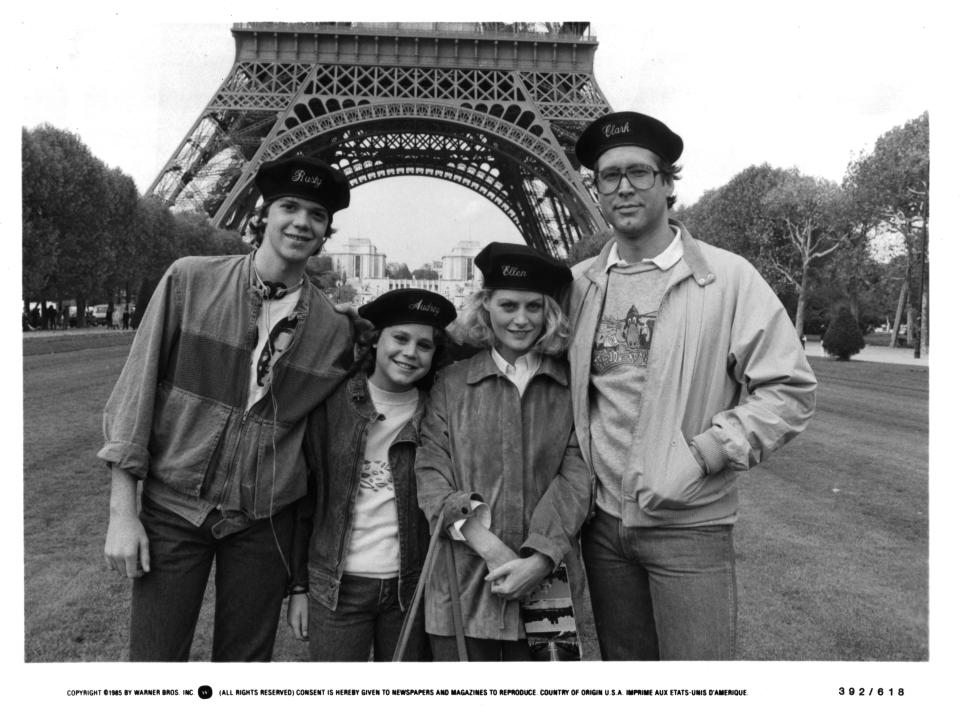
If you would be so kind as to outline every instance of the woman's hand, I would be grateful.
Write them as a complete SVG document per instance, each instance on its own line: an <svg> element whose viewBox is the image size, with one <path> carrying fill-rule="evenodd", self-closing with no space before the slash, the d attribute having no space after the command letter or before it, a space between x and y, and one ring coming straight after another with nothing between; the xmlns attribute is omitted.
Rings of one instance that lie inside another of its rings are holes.
<svg viewBox="0 0 960 712"><path fill-rule="evenodd" d="M514 559L490 571L485 580L491 583L491 591L499 596L509 600L522 599L534 589L550 572L553 568L553 562L547 556L535 551L531 556L527 557Z"/></svg>

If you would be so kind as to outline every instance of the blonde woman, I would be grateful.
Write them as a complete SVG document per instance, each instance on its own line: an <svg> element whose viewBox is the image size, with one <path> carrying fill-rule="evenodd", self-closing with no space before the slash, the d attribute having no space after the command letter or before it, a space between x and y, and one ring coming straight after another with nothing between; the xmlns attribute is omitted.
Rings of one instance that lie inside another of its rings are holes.
<svg viewBox="0 0 960 712"><path fill-rule="evenodd" d="M441 542L441 551L426 583L425 620L435 661L458 660L458 637L463 639L469 661L530 660L519 602L566 558L575 609L582 611L583 576L575 537L590 507L591 481L574 433L566 363L562 358L567 336L567 322L553 295L572 279L569 268L526 246L491 242L474 260L484 276L484 288L473 296L456 328L463 339L482 351L443 370L431 392L415 466L420 504L433 528L439 517L447 535Z"/></svg>

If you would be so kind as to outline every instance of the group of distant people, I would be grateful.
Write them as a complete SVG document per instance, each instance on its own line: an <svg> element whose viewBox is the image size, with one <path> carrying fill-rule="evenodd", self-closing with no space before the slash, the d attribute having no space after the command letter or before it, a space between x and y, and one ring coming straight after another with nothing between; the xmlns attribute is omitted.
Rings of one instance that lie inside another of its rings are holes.
<svg viewBox="0 0 960 712"><path fill-rule="evenodd" d="M448 300L427 290L395 289L356 309L333 305L305 275L306 264L331 234L333 214L350 206L349 184L339 169L301 155L263 163L254 179L263 201L250 226L256 250L245 256L183 257L167 270L148 305L104 415L105 444L98 453L111 469L110 515L105 547L107 565L132 581L130 660L187 661L210 569L215 561L214 661L270 660L285 598L288 624L314 661L423 660L519 661L532 659L521 606L544 581L565 571L580 640L597 639L602 660L728 660L736 655L737 595L733 539L738 477L802 431L813 415L816 382L788 316L776 295L745 259L697 240L670 216L683 140L658 119L631 111L600 116L579 136L575 156L594 173L594 188L610 229L601 253L571 268L527 246L490 242L475 258L484 283L459 314Z"/></svg>
<svg viewBox="0 0 960 712"><path fill-rule="evenodd" d="M56 305L51 304L43 311L38 304L28 311L24 310L22 317L22 330L26 332L40 329L49 330L67 329L76 326L76 318L70 316L69 309L58 310ZM127 304L122 311L111 304L107 308L105 325L110 329L125 330L132 328L133 315ZM88 310L87 319L89 323L93 324L95 318L92 310Z"/></svg>
<svg viewBox="0 0 960 712"><path fill-rule="evenodd" d="M122 311L111 303L107 305L106 316L106 325L108 329L125 330L129 329L131 326L132 315L128 305L125 305Z"/></svg>

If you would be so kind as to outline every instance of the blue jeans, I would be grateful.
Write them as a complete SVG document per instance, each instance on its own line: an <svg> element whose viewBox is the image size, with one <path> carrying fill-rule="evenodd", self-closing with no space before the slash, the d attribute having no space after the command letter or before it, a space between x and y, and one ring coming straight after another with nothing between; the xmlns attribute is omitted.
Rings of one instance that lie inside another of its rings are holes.
<svg viewBox="0 0 960 712"><path fill-rule="evenodd" d="M624 527L619 519L599 510L583 528L581 536L582 551L589 585L602 660L731 660L735 653L737 603L732 525L674 528Z"/></svg>
<svg viewBox="0 0 960 712"><path fill-rule="evenodd" d="M150 572L134 580L131 610L130 661L187 661L212 563L216 561L215 587L216 591L212 661L270 661L287 582L293 523L293 507L288 507L270 520L261 520L242 530L218 537L221 513L213 511L199 527L144 498L140 517L150 541Z"/></svg>
<svg viewBox="0 0 960 712"><path fill-rule="evenodd" d="M380 579L360 577L347 574L343 576L340 586L336 610L331 610L310 596L308 620L310 660L324 662L366 662L372 659L376 662L391 661L399 638L404 616L398 597L398 578ZM421 605L404 657L405 661L423 660L426 646Z"/></svg>

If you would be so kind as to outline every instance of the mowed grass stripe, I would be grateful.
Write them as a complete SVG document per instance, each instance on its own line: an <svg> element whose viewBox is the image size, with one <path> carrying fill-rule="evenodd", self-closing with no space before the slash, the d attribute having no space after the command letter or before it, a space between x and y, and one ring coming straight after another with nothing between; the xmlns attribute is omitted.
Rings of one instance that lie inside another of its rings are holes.
<svg viewBox="0 0 960 712"><path fill-rule="evenodd" d="M922 660L928 657L928 455L928 371L924 368L863 362L840 363L814 358L810 360L819 377L818 412L809 430L774 455L767 463L740 476L741 508L736 531L740 608L739 658L759 660ZM101 443L101 412L129 348L125 344L54 353L24 355L25 660L30 661L105 661L125 659L129 609L129 584L107 571L102 557L110 479L95 454ZM209 660L212 631L212 582L202 611L191 659ZM293 640L282 624L274 658L284 661L305 660L306 646Z"/></svg>

